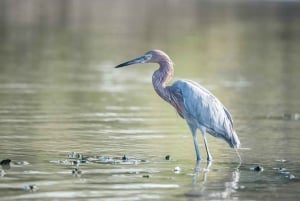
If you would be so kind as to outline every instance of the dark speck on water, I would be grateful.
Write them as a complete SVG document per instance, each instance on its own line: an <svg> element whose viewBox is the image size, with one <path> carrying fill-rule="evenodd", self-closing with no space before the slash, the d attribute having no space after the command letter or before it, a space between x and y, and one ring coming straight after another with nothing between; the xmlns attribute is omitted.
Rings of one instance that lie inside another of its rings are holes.
<svg viewBox="0 0 300 201"><path fill-rule="evenodd" d="M286 171L286 168L281 167L277 169L279 170L277 171L281 172Z"/></svg>
<svg viewBox="0 0 300 201"><path fill-rule="evenodd" d="M11 161L10 159L4 159L6 160L2 160L0 163L0 165L9 165Z"/></svg>
<svg viewBox="0 0 300 201"><path fill-rule="evenodd" d="M1 165L3 169L7 170L10 169L10 165L11 161L10 159L4 159L6 160L2 160L0 163L0 165Z"/></svg>
<svg viewBox="0 0 300 201"><path fill-rule="evenodd" d="M170 160L171 159L170 155L166 155L165 158L165 160Z"/></svg>
<svg viewBox="0 0 300 201"><path fill-rule="evenodd" d="M264 169L262 166L258 165L253 168L250 168L253 170L258 172L262 172Z"/></svg>
<svg viewBox="0 0 300 201"><path fill-rule="evenodd" d="M125 154L122 158L123 161L127 161L128 159L128 158Z"/></svg>
<svg viewBox="0 0 300 201"><path fill-rule="evenodd" d="M74 175L78 175L82 173L82 171L77 168L74 168L72 171L73 176Z"/></svg>
<svg viewBox="0 0 300 201"><path fill-rule="evenodd" d="M35 185L29 185L29 189L32 191L33 191L37 190L37 186Z"/></svg>
<svg viewBox="0 0 300 201"><path fill-rule="evenodd" d="M23 188L24 190L31 191L33 192L38 190L38 189L37 185L33 184L28 184L30 185L25 185Z"/></svg>
<svg viewBox="0 0 300 201"><path fill-rule="evenodd" d="M78 167L80 165L81 161L79 160L74 160L76 161L72 161L72 163L73 165Z"/></svg>

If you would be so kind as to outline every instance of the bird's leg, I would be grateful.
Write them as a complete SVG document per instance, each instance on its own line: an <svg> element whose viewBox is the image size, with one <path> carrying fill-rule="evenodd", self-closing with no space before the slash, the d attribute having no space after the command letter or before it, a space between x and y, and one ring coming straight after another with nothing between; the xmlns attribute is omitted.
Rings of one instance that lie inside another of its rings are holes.
<svg viewBox="0 0 300 201"><path fill-rule="evenodd" d="M196 157L197 161L200 161L201 159L201 157L199 149L198 142L196 134L196 128L193 126L189 124L188 124L190 129L192 133L194 144L195 149L196 153Z"/></svg>
<svg viewBox="0 0 300 201"><path fill-rule="evenodd" d="M207 141L206 136L206 129L204 128L200 128L201 131L203 136L205 147L207 155L207 161L212 161L212 157L209 150Z"/></svg>
<svg viewBox="0 0 300 201"><path fill-rule="evenodd" d="M212 161L212 157L209 150L208 145L206 138L206 134L204 134L203 138L204 136L204 142L207 154L207 161Z"/></svg>
<svg viewBox="0 0 300 201"><path fill-rule="evenodd" d="M198 142L196 134L196 131L194 135L193 133L193 139L196 153L196 157L197 161L200 161L201 159L200 153L199 149Z"/></svg>

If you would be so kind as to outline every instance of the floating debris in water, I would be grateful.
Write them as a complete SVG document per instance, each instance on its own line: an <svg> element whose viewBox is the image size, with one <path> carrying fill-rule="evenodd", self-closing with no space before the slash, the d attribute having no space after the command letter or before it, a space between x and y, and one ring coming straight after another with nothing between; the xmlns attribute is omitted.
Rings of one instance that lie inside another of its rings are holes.
<svg viewBox="0 0 300 201"><path fill-rule="evenodd" d="M82 155L78 153L74 152L69 152L68 154L68 158L73 159L81 159L82 157Z"/></svg>
<svg viewBox="0 0 300 201"><path fill-rule="evenodd" d="M263 171L265 169L261 166L256 166L254 169L254 171Z"/></svg>
<svg viewBox="0 0 300 201"><path fill-rule="evenodd" d="M112 160L112 158L108 156L98 156L94 157L89 157L88 160L94 160L107 161Z"/></svg>
<svg viewBox="0 0 300 201"><path fill-rule="evenodd" d="M285 172L286 170L287 169L283 167L279 167L278 170L280 172Z"/></svg>
<svg viewBox="0 0 300 201"><path fill-rule="evenodd" d="M64 160L52 160L48 162L58 164L65 165L73 165L72 161L70 161L66 159Z"/></svg>
<svg viewBox="0 0 300 201"><path fill-rule="evenodd" d="M31 185L26 185L22 188L25 190L30 191L37 191L38 189L37 185L33 184Z"/></svg>
<svg viewBox="0 0 300 201"><path fill-rule="evenodd" d="M88 157L87 160L91 162L98 163L112 163L112 164L114 163L114 159L108 156L96 156L92 157Z"/></svg>
<svg viewBox="0 0 300 201"><path fill-rule="evenodd" d="M52 163L66 165L79 167L79 165L84 164L92 163L101 164L113 164L132 165L136 165L142 162L147 162L146 160L142 159L137 159L129 158L125 155L121 157L100 156L84 156L75 152L70 152L67 157L69 157L67 159L59 160L52 160L48 162ZM78 160L73 160L76 159Z"/></svg>
<svg viewBox="0 0 300 201"><path fill-rule="evenodd" d="M123 161L127 161L128 159L128 158L125 154L122 158Z"/></svg>
<svg viewBox="0 0 300 201"><path fill-rule="evenodd" d="M286 168L282 167L278 167L280 168L273 168L276 169L279 173L283 174L288 175L291 173L289 172L288 172Z"/></svg>
<svg viewBox="0 0 300 201"><path fill-rule="evenodd" d="M170 155L166 155L165 158L165 160L170 160L171 159Z"/></svg>
<svg viewBox="0 0 300 201"><path fill-rule="evenodd" d="M256 166L249 169L255 171L260 172L264 171L264 168L263 167L258 165L259 166Z"/></svg>
<svg viewBox="0 0 300 201"><path fill-rule="evenodd" d="M10 164L11 160L9 159L4 159L6 160L2 160L0 163L0 165L1 165L3 169L8 170L6 169L10 169Z"/></svg>
<svg viewBox="0 0 300 201"><path fill-rule="evenodd" d="M176 173L180 173L181 169L179 166L176 166L173 171Z"/></svg>
<svg viewBox="0 0 300 201"><path fill-rule="evenodd" d="M68 152L67 159L61 160L52 160L48 162L53 163L65 165L69 165L78 167L81 164L85 164L89 162L89 157L85 157L78 153L74 152L70 152L69 154ZM78 160L73 160L76 159Z"/></svg>
<svg viewBox="0 0 300 201"><path fill-rule="evenodd" d="M286 178L291 179L291 180L296 178L295 175L291 174L288 170L287 172L287 169L283 167L278 167L280 168L274 168L272 169L279 171L277 172L283 175L285 175Z"/></svg>
<svg viewBox="0 0 300 201"><path fill-rule="evenodd" d="M72 165L76 166L77 167L80 165L80 161L78 160L74 160L76 161L72 161Z"/></svg>
<svg viewBox="0 0 300 201"><path fill-rule="evenodd" d="M89 163L88 162L88 157L84 157L82 156L81 160L80 158L80 163L83 164Z"/></svg>
<svg viewBox="0 0 300 201"><path fill-rule="evenodd" d="M83 172L77 168L75 168L72 170L72 174L75 175L79 175Z"/></svg>
<svg viewBox="0 0 300 201"><path fill-rule="evenodd" d="M0 163L0 165L9 165L11 161L10 159L4 159L6 160L2 160Z"/></svg>
<svg viewBox="0 0 300 201"><path fill-rule="evenodd" d="M142 175L143 178L150 178L150 175Z"/></svg>

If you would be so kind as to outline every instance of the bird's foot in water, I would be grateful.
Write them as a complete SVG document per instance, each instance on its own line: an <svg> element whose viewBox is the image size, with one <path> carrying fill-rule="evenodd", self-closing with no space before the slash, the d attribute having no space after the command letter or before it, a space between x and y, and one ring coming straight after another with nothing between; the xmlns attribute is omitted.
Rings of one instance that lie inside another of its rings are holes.
<svg viewBox="0 0 300 201"><path fill-rule="evenodd" d="M207 161L212 161L213 159L211 155L208 155L207 157Z"/></svg>

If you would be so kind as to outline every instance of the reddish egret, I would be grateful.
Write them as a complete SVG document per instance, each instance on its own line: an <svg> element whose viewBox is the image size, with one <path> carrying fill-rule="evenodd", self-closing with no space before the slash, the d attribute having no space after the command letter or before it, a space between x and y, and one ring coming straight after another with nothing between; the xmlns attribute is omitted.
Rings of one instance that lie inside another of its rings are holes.
<svg viewBox="0 0 300 201"><path fill-rule="evenodd" d="M137 58L120 64L116 68L122 67L139 63L159 63L159 69L154 72L152 78L153 87L159 96L175 108L180 116L186 120L192 134L195 148L197 161L201 160L201 157L198 145L196 133L197 128L200 130L203 136L208 161L213 160L209 150L206 138L206 132L216 137L221 138L227 142L231 147L236 149L240 147L240 142L236 133L234 130L233 121L229 112L215 96L201 85L191 80L179 80L175 82L170 86L166 86L166 83L171 79L174 70L172 61L167 54L159 50L152 50Z"/></svg>

